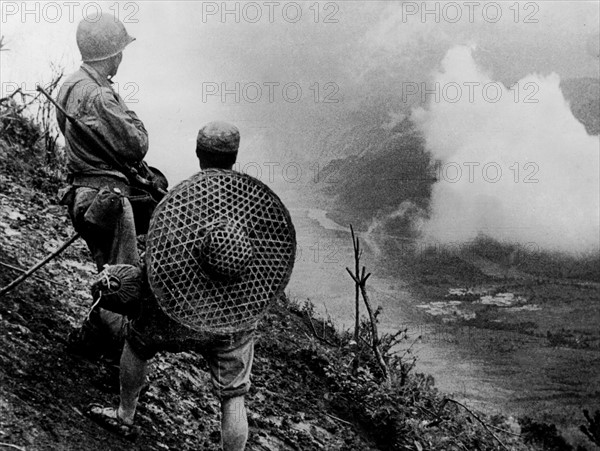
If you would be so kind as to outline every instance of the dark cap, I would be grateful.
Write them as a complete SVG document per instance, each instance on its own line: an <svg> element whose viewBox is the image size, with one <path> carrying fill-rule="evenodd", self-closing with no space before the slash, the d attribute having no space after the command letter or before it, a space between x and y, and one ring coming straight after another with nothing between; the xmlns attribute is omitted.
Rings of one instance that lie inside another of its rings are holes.
<svg viewBox="0 0 600 451"><path fill-rule="evenodd" d="M201 153L221 154L224 156L237 154L240 141L240 133L237 127L226 122L214 121L203 126L198 133L196 153L200 156Z"/></svg>

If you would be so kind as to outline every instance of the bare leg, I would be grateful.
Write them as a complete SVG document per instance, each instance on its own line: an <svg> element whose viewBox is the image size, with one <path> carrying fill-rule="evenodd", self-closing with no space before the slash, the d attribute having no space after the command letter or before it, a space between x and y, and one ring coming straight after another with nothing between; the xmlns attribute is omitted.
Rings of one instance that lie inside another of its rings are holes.
<svg viewBox="0 0 600 451"><path fill-rule="evenodd" d="M244 451L248 435L248 427L246 411L244 403L244 396L235 397L223 400L221 404L221 424L223 448L224 451Z"/></svg>
<svg viewBox="0 0 600 451"><path fill-rule="evenodd" d="M121 357L120 364L120 403L117 416L127 423L133 423L135 413L140 392L144 384L147 372L147 361L140 359L131 349L128 342L126 340Z"/></svg>

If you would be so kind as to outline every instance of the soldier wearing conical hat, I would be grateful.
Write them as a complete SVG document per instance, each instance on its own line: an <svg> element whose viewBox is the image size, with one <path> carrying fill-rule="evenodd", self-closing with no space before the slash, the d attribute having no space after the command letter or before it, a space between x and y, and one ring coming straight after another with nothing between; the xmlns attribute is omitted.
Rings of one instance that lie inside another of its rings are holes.
<svg viewBox="0 0 600 451"><path fill-rule="evenodd" d="M158 206L152 218L147 241L145 287L147 293L141 311L129 325L120 367L121 379L120 405L116 408L92 405L88 411L91 417L104 426L126 435L135 435L134 417L140 391L144 383L148 361L158 352L195 350L203 355L209 364L213 385L221 402L222 445L225 451L244 450L248 435L248 426L245 407L245 394L249 391L254 349L254 331L269 302L281 293L289 280L295 256L295 233L289 214L277 196L261 182L251 177L231 170L236 160L240 138L238 128L225 122L212 122L202 127L198 135L196 151L202 171L177 185ZM140 310L129 304L138 296L131 295L137 285L123 280L112 289L105 281L127 271L135 276L139 271L109 267L97 284L104 285L102 299L114 306L120 303L126 314Z"/></svg>

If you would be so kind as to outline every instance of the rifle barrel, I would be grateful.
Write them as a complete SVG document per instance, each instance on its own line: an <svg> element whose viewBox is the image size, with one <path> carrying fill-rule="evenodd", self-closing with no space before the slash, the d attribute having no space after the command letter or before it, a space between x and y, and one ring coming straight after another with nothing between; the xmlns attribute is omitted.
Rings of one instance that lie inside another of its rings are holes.
<svg viewBox="0 0 600 451"><path fill-rule="evenodd" d="M117 169L125 174L130 181L135 181L139 185L151 189L162 198L167 192L153 185L151 181L147 180L140 176L136 168L126 163L122 163L106 148L104 143L89 129L87 125L79 121L74 117L68 114L64 108L59 103L55 101L45 89L38 84L36 90L44 94L53 105L66 117L72 125L85 135L89 142L102 154L107 161Z"/></svg>
<svg viewBox="0 0 600 451"><path fill-rule="evenodd" d="M77 233L75 233L55 251L50 254L45 258L32 267L8 285L0 290L0 297L13 289L29 277L36 271L56 257L71 245L75 241L81 236Z"/></svg>
<svg viewBox="0 0 600 451"><path fill-rule="evenodd" d="M37 91L40 92L45 95L50 102L69 120L72 122L76 122L76 119L68 114L64 108L57 102L56 102L46 90L39 85L37 85L36 88Z"/></svg>

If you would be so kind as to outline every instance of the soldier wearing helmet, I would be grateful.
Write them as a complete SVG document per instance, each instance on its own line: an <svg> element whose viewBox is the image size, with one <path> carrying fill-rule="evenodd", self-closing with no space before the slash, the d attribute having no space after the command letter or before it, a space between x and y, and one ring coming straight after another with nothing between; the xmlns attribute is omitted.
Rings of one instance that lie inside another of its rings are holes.
<svg viewBox="0 0 600 451"><path fill-rule="evenodd" d="M68 114L82 122L97 134L106 149L123 164L136 165L142 161L148 150L148 134L142 122L113 89L111 79L117 72L122 60L123 50L135 39L128 34L123 24L113 16L104 14L94 22L85 19L79 23L76 34L76 40L83 62L78 71L68 77L60 89L58 100ZM66 205L75 229L85 240L99 271L107 264L127 264L136 265L139 261L136 237L136 225L132 205L127 197L133 195L128 179L118 168L113 167L99 149L93 147L67 119L59 110L57 116L59 127L65 138L69 186L62 191L61 204ZM72 351L91 357L114 354L119 356L125 322L125 317L94 306L81 328L74 330L69 337L69 347Z"/></svg>
<svg viewBox="0 0 600 451"><path fill-rule="evenodd" d="M105 60L119 54L135 39L128 34L123 24L117 19L108 15L102 15L98 21L92 22L85 20L81 21L78 27L76 37L77 44L81 54L83 62L87 63Z"/></svg>

